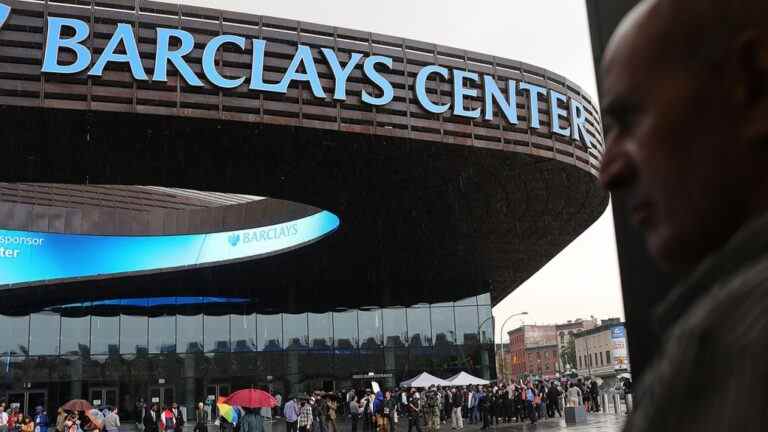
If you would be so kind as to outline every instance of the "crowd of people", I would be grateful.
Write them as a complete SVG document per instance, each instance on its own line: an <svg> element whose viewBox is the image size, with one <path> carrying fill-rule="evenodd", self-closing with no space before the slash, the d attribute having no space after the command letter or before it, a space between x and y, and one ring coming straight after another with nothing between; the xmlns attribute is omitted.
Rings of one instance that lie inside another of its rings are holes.
<svg viewBox="0 0 768 432"><path fill-rule="evenodd" d="M498 424L528 421L534 423L545 418L563 417L564 406L583 406L586 412L600 412L601 406L597 380L546 380L482 386L411 388L386 390L376 395L371 388L337 393L314 392L310 395L302 395L291 397L282 409L287 425L287 432L338 432L337 420L341 418L350 419L352 432L391 432L399 422L407 422L409 432L437 431L443 425L450 424L451 429L460 430L464 428L465 423L482 425L482 430Z"/></svg>
<svg viewBox="0 0 768 432"><path fill-rule="evenodd" d="M45 409L41 406L36 407L33 415L25 415L17 406L12 406L9 411L5 402L0 402L0 432L112 432L118 432L120 425L120 419L116 409L109 407L103 407L99 409L93 409L88 412L82 411L77 412L59 409L54 423L51 423Z"/></svg>

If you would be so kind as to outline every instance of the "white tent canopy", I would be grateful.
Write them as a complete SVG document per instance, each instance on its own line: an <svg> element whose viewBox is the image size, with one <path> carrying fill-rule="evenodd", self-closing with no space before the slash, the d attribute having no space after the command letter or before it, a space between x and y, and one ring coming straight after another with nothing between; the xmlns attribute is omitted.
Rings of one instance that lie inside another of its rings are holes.
<svg viewBox="0 0 768 432"><path fill-rule="evenodd" d="M447 381L436 377L426 372L422 372L422 373L411 379L401 382L400 385L402 387L414 387L425 388L429 387L433 385L450 386L452 384Z"/></svg>
<svg viewBox="0 0 768 432"><path fill-rule="evenodd" d="M477 385L486 385L490 383L489 381L473 376L463 371L447 379L450 384L454 386Z"/></svg>

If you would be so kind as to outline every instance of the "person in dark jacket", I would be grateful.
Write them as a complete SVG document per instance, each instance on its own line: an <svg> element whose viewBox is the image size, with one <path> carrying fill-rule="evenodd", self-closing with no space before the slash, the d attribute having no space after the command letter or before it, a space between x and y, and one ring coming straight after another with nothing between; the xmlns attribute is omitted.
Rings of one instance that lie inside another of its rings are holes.
<svg viewBox="0 0 768 432"><path fill-rule="evenodd" d="M199 402L195 413L196 423L195 422L194 432L208 432L209 415L207 410L205 410L203 402Z"/></svg>
<svg viewBox="0 0 768 432"><path fill-rule="evenodd" d="M238 422L240 428L240 432L264 432L264 425L263 416L260 415L260 409L244 408L245 414Z"/></svg>
<svg viewBox="0 0 768 432"><path fill-rule="evenodd" d="M717 1L713 0L644 0L618 26L603 56L601 94L607 141L601 167L601 182L607 190L621 194L633 221L644 231L646 246L657 265L681 279L647 319L660 334L658 351L637 387L636 408L626 423L625 432L717 431L764 432L768 425L763 415L759 420L749 413L765 412L768 396L762 383L768 382L768 169L768 91L768 1L762 0ZM723 377L711 392L702 390L702 380Z"/></svg>
<svg viewBox="0 0 768 432"><path fill-rule="evenodd" d="M143 419L143 424L146 432L159 432L160 410L158 404L153 404L146 412Z"/></svg>
<svg viewBox="0 0 768 432"><path fill-rule="evenodd" d="M560 408L560 399L562 394L557 385L553 382L550 386L547 392L547 409L549 417L554 417L556 411L558 416L562 418L562 414Z"/></svg>

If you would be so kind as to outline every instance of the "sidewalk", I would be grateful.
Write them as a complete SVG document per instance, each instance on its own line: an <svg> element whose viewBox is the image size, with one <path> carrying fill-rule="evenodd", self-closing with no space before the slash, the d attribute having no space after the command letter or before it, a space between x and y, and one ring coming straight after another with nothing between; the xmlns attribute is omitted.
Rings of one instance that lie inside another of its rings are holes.
<svg viewBox="0 0 768 432"><path fill-rule="evenodd" d="M626 415L618 415L610 413L593 413L587 416L587 424L567 426L564 419L558 418L542 420L533 425L528 422L522 423L502 424L490 427L487 432L548 431L589 432L621 432L626 419ZM286 432L285 423L282 419L271 423L265 422L265 432ZM338 426L338 432L351 432L351 426L348 421L339 421ZM398 432L407 432L409 423L405 420L400 421L394 429ZM466 424L462 432L480 432L480 425ZM451 432L450 424L445 424L440 427L440 432ZM218 432L218 430L211 427L208 432ZM364 432L362 428L358 426L358 432ZM422 431L426 432L426 428L422 426Z"/></svg>

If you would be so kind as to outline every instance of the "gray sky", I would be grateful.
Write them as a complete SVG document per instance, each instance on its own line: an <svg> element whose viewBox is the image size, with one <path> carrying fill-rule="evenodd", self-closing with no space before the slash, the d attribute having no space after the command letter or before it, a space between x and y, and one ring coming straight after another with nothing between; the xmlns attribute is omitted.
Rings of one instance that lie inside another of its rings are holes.
<svg viewBox="0 0 768 432"><path fill-rule="evenodd" d="M394 0L378 3L355 0L301 0L297 1L211 0L183 0L184 3L301 20L415 39L525 61L554 71L577 83L595 98L597 94L587 20L584 0L480 0L474 8L453 0L436 1ZM535 275L493 309L498 327L511 314L527 310L526 323L555 323L577 318L624 316L622 304L613 225L609 210L588 230ZM504 330L510 330L520 324L520 320L512 319ZM383 5L376 9L373 4Z"/></svg>

